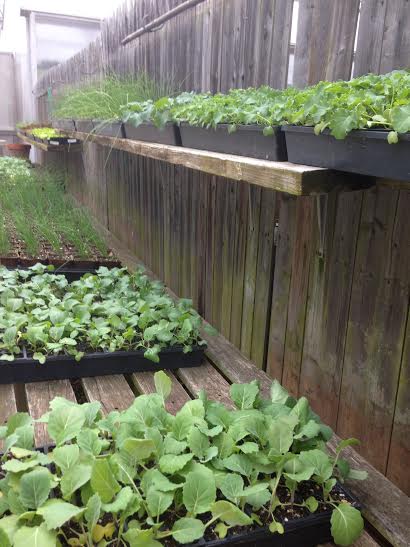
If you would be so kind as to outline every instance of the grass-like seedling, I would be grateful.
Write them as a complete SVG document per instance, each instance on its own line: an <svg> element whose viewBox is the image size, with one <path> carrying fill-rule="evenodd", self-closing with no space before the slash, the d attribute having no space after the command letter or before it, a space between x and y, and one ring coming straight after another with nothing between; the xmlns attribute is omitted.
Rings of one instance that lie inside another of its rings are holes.
<svg viewBox="0 0 410 547"><path fill-rule="evenodd" d="M91 83L75 88L65 88L55 99L52 116L56 119L93 119L108 122L120 119L122 107L128 103L137 101L142 102L149 99L157 100L161 97L172 95L173 91L173 85L167 82L159 83L152 79L145 72L132 77L122 78L115 76L108 77L98 82Z"/></svg>
<svg viewBox="0 0 410 547"><path fill-rule="evenodd" d="M0 163L0 211L1 215L0 224L0 252L3 256L13 251L12 244L16 239L20 241L22 246L21 252L27 257L39 257L39 253L44 251L44 247L50 247L56 256L66 257L66 247L70 245L70 256L74 255L81 258L92 257L98 254L102 257L107 256L107 248L103 240L97 233L94 228L87 212L83 209L77 206L69 195L65 193L64 184L64 179L61 173L50 169L30 169L27 163L18 160L14 167L12 162L7 164L7 169L2 172Z"/></svg>

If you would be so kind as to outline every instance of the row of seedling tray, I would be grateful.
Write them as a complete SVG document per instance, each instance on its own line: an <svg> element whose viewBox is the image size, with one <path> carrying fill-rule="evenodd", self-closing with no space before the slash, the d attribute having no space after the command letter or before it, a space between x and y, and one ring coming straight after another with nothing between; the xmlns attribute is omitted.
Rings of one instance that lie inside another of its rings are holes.
<svg viewBox="0 0 410 547"><path fill-rule="evenodd" d="M408 162L410 134L400 135L400 141L392 146L387 140L388 131L381 129L360 130L352 131L344 140L339 140L332 136L328 130L316 136L312 127L290 125L281 127L274 127L271 135L265 135L261 125L238 125L232 133L228 124L220 124L215 128L193 126L183 122L179 125L168 123L161 129L150 123L143 123L136 127L129 123L115 122L107 123L96 120L56 120L53 125L63 130L163 144L230 154L272 161L287 161L298 164L315 166L367 175L409 181L410 177L410 163Z"/></svg>
<svg viewBox="0 0 410 547"><path fill-rule="evenodd" d="M91 265L85 262L55 266L42 264L12 268L0 264L0 292L2 299L0 309L0 384L66 379L198 366L203 362L204 344L199 335L200 317L187 303L174 303L160 284L152 282L141 272L130 274L122 268ZM30 303L33 296L41 303L33 307ZM35 316L38 321L31 320Z"/></svg>

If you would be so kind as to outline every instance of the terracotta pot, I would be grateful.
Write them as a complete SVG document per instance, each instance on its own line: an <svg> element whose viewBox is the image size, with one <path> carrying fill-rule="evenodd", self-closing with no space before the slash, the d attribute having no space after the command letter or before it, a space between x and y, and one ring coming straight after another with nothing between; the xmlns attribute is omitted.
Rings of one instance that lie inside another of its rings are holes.
<svg viewBox="0 0 410 547"><path fill-rule="evenodd" d="M25 144L7 144L6 147L9 156L22 158L28 160L29 158L30 151L31 147L31 145Z"/></svg>

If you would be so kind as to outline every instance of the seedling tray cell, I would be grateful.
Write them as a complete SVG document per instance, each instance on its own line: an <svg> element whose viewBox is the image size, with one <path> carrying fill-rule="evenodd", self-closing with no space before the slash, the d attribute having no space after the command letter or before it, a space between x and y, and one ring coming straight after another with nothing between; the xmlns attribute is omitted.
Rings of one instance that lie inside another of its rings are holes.
<svg viewBox="0 0 410 547"><path fill-rule="evenodd" d="M388 144L387 139L388 131L380 130L361 130L353 131L343 140L336 139L327 131L316 136L312 127L290 126L284 126L289 161L294 163L327 168L372 176L405 181L410 181L410 134L400 135L398 144Z"/></svg>
<svg viewBox="0 0 410 547"><path fill-rule="evenodd" d="M136 127L130 124L124 124L125 138L132 140L136 140L162 144L180 146L181 144L181 139L178 126L171 124L167 124L164 128L160 129L152 124L144 123Z"/></svg>
<svg viewBox="0 0 410 547"><path fill-rule="evenodd" d="M194 126L184 123L180 125L181 140L184 147L211 151L274 161L287 161L285 138L284 134L279 127L275 127L273 135L267 136L263 135L263 127L256 125L238 125L236 131L229 133L229 124L220 124L215 128L207 128Z"/></svg>
<svg viewBox="0 0 410 547"><path fill-rule="evenodd" d="M202 365L205 350L200 346L195 346L191 352L184 354L181 347L171 347L159 353L160 363L154 363L143 356L144 350L133 351L103 352L85 354L83 358L78 362L70 356L63 355L51 356L47 358L45 363L41 364L29 357L18 357L12 362L0 361L0 384L27 383L65 379L89 377L118 374L127 374L146 371L156 371L164 369L174 370L180 368L189 368Z"/></svg>

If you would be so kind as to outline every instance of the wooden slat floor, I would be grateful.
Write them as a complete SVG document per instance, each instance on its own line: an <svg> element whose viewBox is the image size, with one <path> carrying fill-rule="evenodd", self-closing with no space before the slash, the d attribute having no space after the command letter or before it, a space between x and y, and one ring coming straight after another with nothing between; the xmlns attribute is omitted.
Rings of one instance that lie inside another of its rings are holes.
<svg viewBox="0 0 410 547"><path fill-rule="evenodd" d="M107 413L116 409L120 410L128 407L137 395L155 391L153 372L141 372L126 376L120 375L86 378L73 384L68 380L33 383L19 386L7 385L0 386L0 418L2 422L15 411L28 411L35 419L47 411L51 400L58 395L75 401L78 396L78 400L98 401L102 403L103 412ZM188 369L179 369L175 373L168 372L173 384L172 392L167 402L168 412L176 413L186 401L197 396L200 389L206 389L210 398L232 406L229 396L229 387L232 382L246 382L256 377L261 381L262 392L267 393L271 380L259 370L247 366L246 360L242 363L235 358L236 350L220 336L215 336L215 342L209 349L209 355L213 356L218 365L208 357L200 367ZM38 447L50 441L43 424L36 424L35 438ZM375 547L379 544L365 531L362 536L356 543L355 547Z"/></svg>

